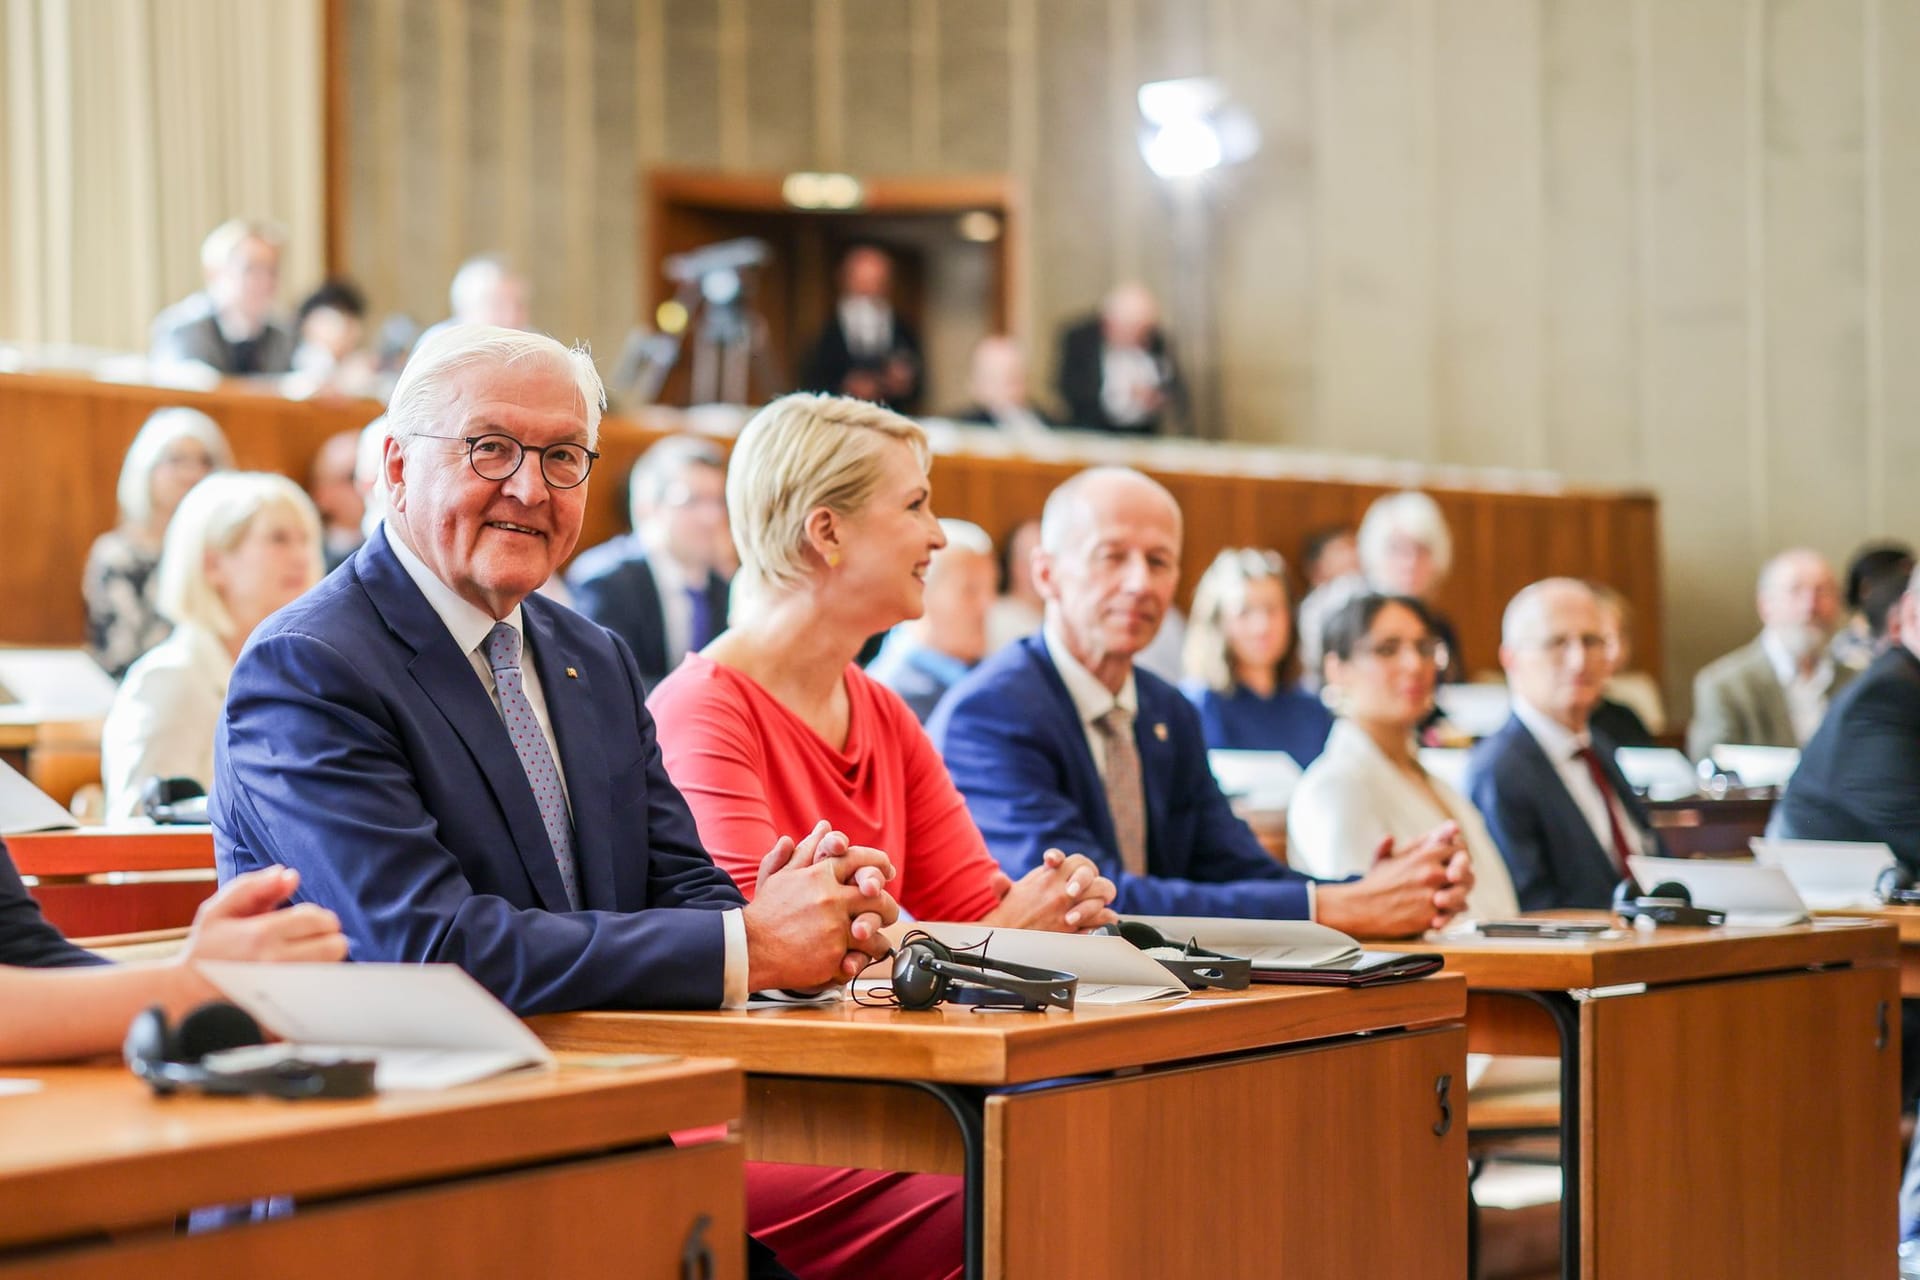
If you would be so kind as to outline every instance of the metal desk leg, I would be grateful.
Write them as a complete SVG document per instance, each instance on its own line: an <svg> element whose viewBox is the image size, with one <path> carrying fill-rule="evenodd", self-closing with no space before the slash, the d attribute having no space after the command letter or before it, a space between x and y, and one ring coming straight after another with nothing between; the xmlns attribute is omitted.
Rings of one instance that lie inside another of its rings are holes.
<svg viewBox="0 0 1920 1280"><path fill-rule="evenodd" d="M952 1116L960 1132L964 1156L963 1199L964 1243L964 1276L969 1280L981 1280L984 1276L984 1176L985 1170L984 1095L981 1090L924 1081L902 1081L904 1085L922 1090L940 1101Z"/></svg>
<svg viewBox="0 0 1920 1280"><path fill-rule="evenodd" d="M1560 1215L1561 1269L1562 1280L1578 1280L1580 1263L1580 1087L1579 1068L1580 1004L1565 991L1510 990L1502 993L1530 1000L1543 1008L1554 1021L1560 1048L1560 1108L1559 1135L1562 1182Z"/></svg>

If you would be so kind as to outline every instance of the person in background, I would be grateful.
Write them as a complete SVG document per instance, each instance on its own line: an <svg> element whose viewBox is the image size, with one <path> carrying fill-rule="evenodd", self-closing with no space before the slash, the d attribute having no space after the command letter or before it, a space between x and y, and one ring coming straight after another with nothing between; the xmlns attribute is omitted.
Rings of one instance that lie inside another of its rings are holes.
<svg viewBox="0 0 1920 1280"><path fill-rule="evenodd" d="M278 227L263 221L232 219L213 229L200 248L204 289L164 310L152 323L150 359L163 364L189 362L204 365L226 376L285 374L292 368L295 341L292 332L272 314L277 300L284 235Z"/></svg>
<svg viewBox="0 0 1920 1280"><path fill-rule="evenodd" d="M1799 747L1810 741L1830 702L1854 675L1851 669L1835 664L1827 649L1840 620L1840 590L1830 563L1815 550L1796 548L1778 553L1763 566L1757 582L1756 605L1763 626L1758 638L1703 668L1694 679L1693 716L1687 734L1688 752L1697 760L1708 755L1716 744Z"/></svg>
<svg viewBox="0 0 1920 1280"><path fill-rule="evenodd" d="M775 400L754 416L738 436L727 479L728 507L741 555L741 621L700 654L691 656L650 697L665 767L695 816L701 841L751 900L765 889L758 846L793 821L823 817L856 845L882 850L896 872L890 888L903 909L921 920L980 921L1005 927L1075 931L1108 923L1114 888L1087 859L1053 852L1015 885L996 866L934 749L901 700L852 663L865 638L918 616L935 591L921 577L952 550L932 513L927 444L919 425L882 407L847 398L797 393ZM803 1276L949 1275L962 1261L957 1178L757 1163L748 1165L749 1226ZM982 601L989 587L990 552L974 553ZM838 1220L822 1221L825 1202L847 1206Z"/></svg>
<svg viewBox="0 0 1920 1280"><path fill-rule="evenodd" d="M1839 665L1863 671L1886 646L1887 622L1916 562L1912 549L1901 543L1874 543L1860 549L1848 564L1844 600L1847 616L1830 645L1830 654Z"/></svg>
<svg viewBox="0 0 1920 1280"><path fill-rule="evenodd" d="M275 910L299 888L298 873L279 867L238 877L201 904L180 954L170 960L114 964L65 940L45 918L23 884L4 846L0 844L0 1009L0 1063L55 1062L116 1053L135 1015L157 1004L175 1021L195 1006L221 996L195 967L202 961L325 963L344 959L348 945L332 912L306 904Z"/></svg>
<svg viewBox="0 0 1920 1280"><path fill-rule="evenodd" d="M1285 752L1304 768L1321 754L1334 721L1319 699L1299 689L1296 645L1284 562L1275 551L1229 548L1219 553L1196 587L1184 648L1186 677L1181 689L1198 710L1207 748Z"/></svg>
<svg viewBox="0 0 1920 1280"><path fill-rule="evenodd" d="M1613 666L1607 612L1588 583L1553 577L1521 589L1504 610L1500 656L1512 691L1512 715L1500 730L1474 746L1466 773L1466 790L1483 815L1504 858L1523 909L1609 908L1615 887L1630 876L1629 857L1664 851L1647 813L1614 760L1617 747L1593 716Z"/></svg>
<svg viewBox="0 0 1920 1280"><path fill-rule="evenodd" d="M450 315L424 330L414 342L413 349L417 350L446 328L457 325L481 325L527 331L531 326L530 304L532 289L526 277L515 270L505 254L483 253L467 259L456 272L449 289Z"/></svg>
<svg viewBox="0 0 1920 1280"><path fill-rule="evenodd" d="M232 454L225 436L209 416L193 408L173 407L156 410L145 422L127 450L117 483L118 526L94 540L84 567L82 589L87 611L89 653L118 680L134 660L165 638L171 626L155 609L152 578L159 561L167 526L183 496L204 476L233 467Z"/></svg>
<svg viewBox="0 0 1920 1280"><path fill-rule="evenodd" d="M1339 712L1324 751L1299 780L1287 810L1288 860L1310 875L1335 878L1369 871L1372 851L1383 841L1406 842L1448 824L1459 832L1474 871L1465 913L1481 918L1510 917L1518 908L1513 882L1479 811L1453 788L1421 765L1416 734L1432 712L1434 690L1446 658L1426 606L1416 598L1367 594L1348 601L1327 625L1327 696Z"/></svg>
<svg viewBox="0 0 1920 1280"><path fill-rule="evenodd" d="M1600 610L1602 630L1607 642L1606 656L1609 672L1602 695L1588 717L1592 728L1606 738L1615 748L1649 748L1657 745L1655 734L1641 713L1644 708L1665 731L1659 686L1647 673L1631 671L1633 614L1626 596L1604 584L1586 583Z"/></svg>
<svg viewBox="0 0 1920 1280"><path fill-rule="evenodd" d="M1433 603L1452 565L1452 544L1449 526L1437 503L1429 495L1415 490L1382 496L1369 506L1356 538L1360 571L1325 582L1303 599L1299 612L1303 672L1310 687L1319 687L1323 632L1329 618L1347 601L1363 593L1414 598L1426 605L1428 618L1449 659L1441 674L1442 683L1457 683L1465 678L1466 667L1452 624Z"/></svg>
<svg viewBox="0 0 1920 1280"><path fill-rule="evenodd" d="M1303 543L1300 565L1305 576L1306 589L1310 592L1332 581L1359 572L1360 565L1355 530L1347 524L1320 528L1307 536Z"/></svg>
<svg viewBox="0 0 1920 1280"><path fill-rule="evenodd" d="M363 544L380 527L385 515L384 451L387 438L387 420L384 414L371 420L358 434L353 473L354 488L361 498L363 509L360 525Z"/></svg>
<svg viewBox="0 0 1920 1280"><path fill-rule="evenodd" d="M1040 539L1040 520L1028 519L1016 524L999 542L999 594L988 614L988 652L995 652L1041 628L1044 602L1033 581L1032 560Z"/></svg>
<svg viewBox="0 0 1920 1280"><path fill-rule="evenodd" d="M692 436L671 436L654 443L635 463L629 476L629 505L633 532L582 552L566 577L577 610L620 636L632 651L646 687L653 688L691 652L698 652L728 625L729 581L720 570L723 544L728 541L725 483L726 456L714 442Z"/></svg>
<svg viewBox="0 0 1920 1280"><path fill-rule="evenodd" d="M803 360L800 377L802 390L841 394L878 403L901 412L912 412L922 392L923 358L919 337L893 305L893 259L884 249L867 243L853 247L843 257L838 274L839 292L834 311Z"/></svg>
<svg viewBox="0 0 1920 1280"><path fill-rule="evenodd" d="M380 372L376 356L365 348L367 305L362 291L345 279L328 279L302 300L296 311L295 324L298 343L292 361L292 371L282 383L282 392L296 399L322 395L384 399L391 388L391 380Z"/></svg>
<svg viewBox="0 0 1920 1280"><path fill-rule="evenodd" d="M300 596L322 577L319 517L303 491L286 477L268 473L232 472L206 477L183 499L167 532L155 593L159 612L174 623L170 636L131 665L103 726L101 752L109 819L137 817L143 786L152 777L185 777L209 789L213 779L213 744L234 662L252 631L271 614Z"/></svg>
<svg viewBox="0 0 1920 1280"><path fill-rule="evenodd" d="M1053 419L1030 396L1027 359L1022 345L1010 336L994 335L982 339L975 348L971 359L969 389L973 402L966 408L952 415L954 421L998 427L1015 441L1043 439L1054 425Z"/></svg>
<svg viewBox="0 0 1920 1280"><path fill-rule="evenodd" d="M1166 336L1160 326L1159 303L1145 285L1131 282L1117 286L1104 298L1098 313L1071 324L1062 331L1057 375L1059 392L1068 409L1069 425L1117 434L1150 435L1162 433L1185 413L1184 389Z"/></svg>
<svg viewBox="0 0 1920 1280"><path fill-rule="evenodd" d="M366 500L355 482L361 432L345 431L329 437L315 453L309 472L308 493L322 521L322 553L325 570L330 573L364 542L363 522L366 511Z"/></svg>
<svg viewBox="0 0 1920 1280"><path fill-rule="evenodd" d="M987 615L993 603L997 568L991 538L975 524L952 519L939 521L946 544L932 556L924 578L924 611L921 617L903 622L890 630L879 654L867 668L868 676L897 693L923 725L946 692L987 655Z"/></svg>

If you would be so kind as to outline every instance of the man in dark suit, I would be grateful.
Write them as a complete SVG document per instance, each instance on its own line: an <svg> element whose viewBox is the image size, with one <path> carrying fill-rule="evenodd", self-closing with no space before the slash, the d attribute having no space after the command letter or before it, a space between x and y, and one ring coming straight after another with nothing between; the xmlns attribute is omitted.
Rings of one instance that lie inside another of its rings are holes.
<svg viewBox="0 0 1920 1280"><path fill-rule="evenodd" d="M621 637L632 651L645 686L651 690L690 653L698 651L727 627L730 581L720 570L722 549L728 536L723 453L710 441L678 435L657 442L640 457L630 474L629 501L633 532L585 551L572 563L566 578L576 609Z"/></svg>
<svg viewBox="0 0 1920 1280"><path fill-rule="evenodd" d="M892 260L883 249L869 244L851 248L842 261L839 274L840 290L836 308L802 363L800 389L847 395L885 405L903 413L915 412L922 388L923 354L917 333L892 307Z"/></svg>
<svg viewBox="0 0 1920 1280"><path fill-rule="evenodd" d="M1627 857L1659 849L1644 811L1614 761L1614 743L1593 729L1589 720L1611 674L1611 640L1599 600L1589 585L1560 577L1526 586L1508 605L1503 621L1501 656L1511 686L1513 713L1501 730L1473 748L1465 787L1507 862L1522 909L1609 908L1615 886L1628 875Z"/></svg>
<svg viewBox="0 0 1920 1280"><path fill-rule="evenodd" d="M1315 882L1273 860L1232 810L1210 773L1198 714L1177 689L1133 664L1171 606L1180 558L1181 515L1165 488L1134 470L1098 467L1069 479L1046 501L1035 574L1046 603L1043 629L993 656L948 695L928 727L990 848L1009 875L1017 878L1039 864L1049 847L1086 854L1119 886L1114 907L1124 913L1311 918L1348 933L1403 937L1444 923L1463 907L1472 874L1457 830L1449 823L1404 850L1384 841L1370 874L1354 882Z"/></svg>
<svg viewBox="0 0 1920 1280"><path fill-rule="evenodd" d="M456 962L519 1014L592 1008L720 1006L761 988L815 987L848 976L864 955L885 952L876 928L893 914L884 856L819 829L798 845L783 837L762 870L774 872L750 906L703 850L687 806L665 773L632 654L604 629L534 593L571 551L579 533L603 393L589 357L540 335L462 325L425 342L406 368L386 417L387 522L338 572L257 630L234 671L216 746L215 852L222 877L278 862L301 871L300 896L335 910L359 960Z"/></svg>
<svg viewBox="0 0 1920 1280"><path fill-rule="evenodd" d="M1057 376L1060 394L1068 409L1069 425L1123 434L1153 435L1184 413L1184 390L1166 337L1160 328L1158 302L1142 284L1132 283L1119 286L1106 296L1099 312L1063 330Z"/></svg>
<svg viewBox="0 0 1920 1280"><path fill-rule="evenodd" d="M280 374L290 371L296 344L291 330L272 315L278 289L283 237L279 230L268 223L233 219L208 234L200 252L206 288L160 313L151 327L151 358L161 362L198 362L228 376Z"/></svg>

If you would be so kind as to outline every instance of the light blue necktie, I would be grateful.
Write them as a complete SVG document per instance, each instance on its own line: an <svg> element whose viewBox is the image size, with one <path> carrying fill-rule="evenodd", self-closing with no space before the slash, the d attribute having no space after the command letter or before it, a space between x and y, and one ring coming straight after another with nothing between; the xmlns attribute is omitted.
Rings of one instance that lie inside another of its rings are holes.
<svg viewBox="0 0 1920 1280"><path fill-rule="evenodd" d="M545 736L524 691L520 657L521 637L513 627L504 622L495 624L486 642L486 656L495 679L502 717L536 799L571 909L580 910L581 902L576 882L571 824L565 793Z"/></svg>

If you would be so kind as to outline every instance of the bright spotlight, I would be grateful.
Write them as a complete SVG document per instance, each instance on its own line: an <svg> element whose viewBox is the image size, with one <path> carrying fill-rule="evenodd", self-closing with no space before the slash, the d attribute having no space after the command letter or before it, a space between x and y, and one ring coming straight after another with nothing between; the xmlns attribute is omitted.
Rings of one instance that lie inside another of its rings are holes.
<svg viewBox="0 0 1920 1280"><path fill-rule="evenodd" d="M1136 94L1143 122L1138 141L1143 159L1157 176L1167 180L1192 178L1248 159L1259 147L1259 130L1245 111L1228 103L1223 86L1211 77L1191 77L1143 84Z"/></svg>

